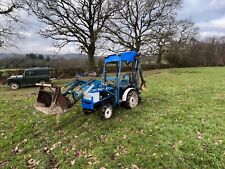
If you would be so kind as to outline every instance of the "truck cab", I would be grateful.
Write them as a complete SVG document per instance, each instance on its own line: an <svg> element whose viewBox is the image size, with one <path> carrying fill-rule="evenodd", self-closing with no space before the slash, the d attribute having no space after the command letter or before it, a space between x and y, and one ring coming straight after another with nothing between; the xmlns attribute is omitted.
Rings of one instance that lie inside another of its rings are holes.
<svg viewBox="0 0 225 169"><path fill-rule="evenodd" d="M14 75L10 76L7 80L7 85L8 85L14 90L19 89L21 87L33 86L37 83L41 83L50 82L50 69L47 67L37 67L35 68L25 69L22 75Z"/></svg>

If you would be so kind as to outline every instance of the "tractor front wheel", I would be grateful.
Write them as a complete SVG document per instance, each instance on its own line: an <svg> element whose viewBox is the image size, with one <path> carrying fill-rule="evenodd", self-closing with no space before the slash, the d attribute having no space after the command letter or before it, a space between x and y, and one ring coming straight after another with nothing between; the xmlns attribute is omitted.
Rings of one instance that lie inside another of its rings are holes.
<svg viewBox="0 0 225 169"><path fill-rule="evenodd" d="M112 105L108 104L102 107L102 117L105 119L110 119L111 118L113 114L113 110Z"/></svg>
<svg viewBox="0 0 225 169"><path fill-rule="evenodd" d="M137 91L133 90L128 93L126 103L125 101L125 106L130 109L134 108L138 105L139 101L139 97Z"/></svg>

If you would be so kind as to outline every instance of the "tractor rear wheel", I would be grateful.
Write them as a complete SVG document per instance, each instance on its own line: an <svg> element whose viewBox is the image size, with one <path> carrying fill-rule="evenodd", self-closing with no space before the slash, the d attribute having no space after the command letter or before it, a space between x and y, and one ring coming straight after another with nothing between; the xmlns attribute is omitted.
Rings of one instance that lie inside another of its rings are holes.
<svg viewBox="0 0 225 169"><path fill-rule="evenodd" d="M125 106L130 109L134 108L138 105L139 101L139 97L137 91L133 90L128 93L126 103L125 101Z"/></svg>
<svg viewBox="0 0 225 169"><path fill-rule="evenodd" d="M105 119L110 119L111 118L113 114L113 110L112 105L108 104L102 107L102 117Z"/></svg>

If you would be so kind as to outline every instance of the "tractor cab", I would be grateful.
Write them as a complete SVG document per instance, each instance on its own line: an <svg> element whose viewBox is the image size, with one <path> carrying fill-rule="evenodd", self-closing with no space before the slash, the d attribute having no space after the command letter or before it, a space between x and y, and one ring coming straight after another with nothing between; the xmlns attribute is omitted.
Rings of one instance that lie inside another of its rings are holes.
<svg viewBox="0 0 225 169"><path fill-rule="evenodd" d="M102 81L110 85L111 84L116 89L118 94L117 98L121 103L122 96L121 98L121 93L122 93L128 88L135 88L139 93L139 73L140 65L139 54L135 51L128 51L130 52L125 52L117 54L111 55L105 58L103 74L102 75Z"/></svg>

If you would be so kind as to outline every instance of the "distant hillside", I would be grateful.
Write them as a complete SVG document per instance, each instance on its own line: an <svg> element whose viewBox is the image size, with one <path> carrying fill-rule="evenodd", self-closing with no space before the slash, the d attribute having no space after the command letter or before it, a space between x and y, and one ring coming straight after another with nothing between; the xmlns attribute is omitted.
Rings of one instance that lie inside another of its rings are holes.
<svg viewBox="0 0 225 169"><path fill-rule="evenodd" d="M45 58L50 57L52 59L64 58L67 59L78 58L82 58L86 59L87 57L86 55L77 53L70 53L66 54L40 54L43 55ZM25 57L26 55L27 54L22 54L6 53L0 53L0 59L6 58L19 57L17 58L21 57Z"/></svg>

